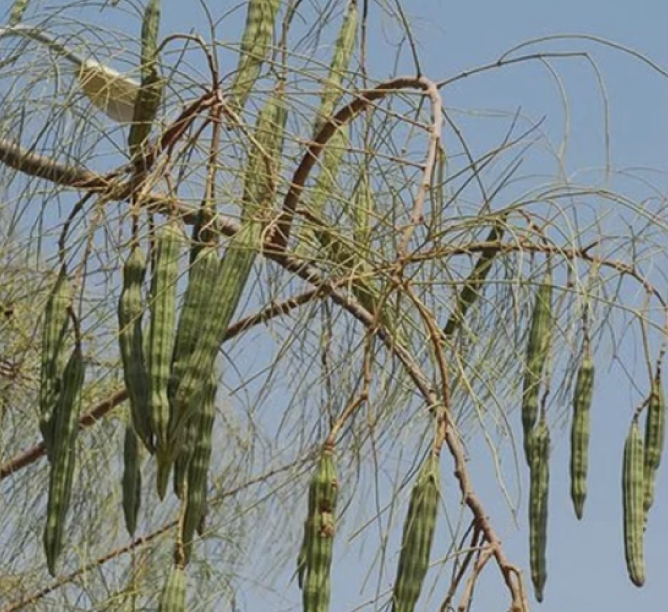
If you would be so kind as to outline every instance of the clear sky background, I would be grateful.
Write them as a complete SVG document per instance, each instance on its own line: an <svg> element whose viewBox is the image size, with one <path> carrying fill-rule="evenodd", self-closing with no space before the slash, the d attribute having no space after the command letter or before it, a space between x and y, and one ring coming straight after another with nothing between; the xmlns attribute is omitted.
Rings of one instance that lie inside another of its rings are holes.
<svg viewBox="0 0 668 612"><path fill-rule="evenodd" d="M603 610L615 612L637 609L649 612L664 610L668 599L668 580L664 575L668 562L668 466L659 472L656 498L646 539L647 586L639 590L627 579L622 540L621 493L621 452L636 399L617 370L609 368L610 355L601 354L594 399L589 491L584 522L574 518L568 491L568 442L566 428L555 429L550 504L548 579L544 604L533 602L533 609L548 612ZM605 38L640 51L668 70L668 4L660 0L635 3L624 0L563 0L559 2L477 0L473 1L417 0L403 2L419 46L424 74L438 81L495 60L509 49L529 39L556 34L585 34ZM636 58L583 40L545 42L524 51L588 51L602 72L610 107L611 164L615 169L648 168L654 171L645 172L664 193L668 187L665 172L668 160L668 81ZM443 91L445 106L465 123L469 142L481 153L491 141L486 119L467 119L462 111L501 111L512 114L519 108L534 119L545 118L543 126L557 147L564 132L564 111L554 79L538 62L506 68L465 79ZM602 101L594 71L582 58L554 61L570 101L570 137L566 159L566 173L599 172L606 160ZM526 489L516 525L511 520L488 461L476 461L476 450L484 454L485 449L470 448L473 482L503 539L506 554L512 561L528 570ZM203 12L193 0L163 0L164 33L194 29L208 38ZM331 612L349 610L363 601L356 588L364 567L351 558L336 570ZM474 610L507 610L508 597L491 562L480 582L474 602ZM381 41L370 44L370 77L391 77L393 67ZM241 11L217 31L226 40L238 40ZM445 587L436 587L433 597L421 599L419 610L437 610ZM253 612L259 603L248 598L242 612ZM218 0L209 1L217 16L227 9L218 7ZM408 74L412 68L406 61L400 71ZM124 29L123 20L107 25ZM632 183L624 182L624 188L633 195ZM294 582L287 586L299 600ZM444 458L445 474L449 474L449 459ZM513 414L514 423L519 426L519 414ZM531 171L541 172L541 166L531 167Z"/></svg>

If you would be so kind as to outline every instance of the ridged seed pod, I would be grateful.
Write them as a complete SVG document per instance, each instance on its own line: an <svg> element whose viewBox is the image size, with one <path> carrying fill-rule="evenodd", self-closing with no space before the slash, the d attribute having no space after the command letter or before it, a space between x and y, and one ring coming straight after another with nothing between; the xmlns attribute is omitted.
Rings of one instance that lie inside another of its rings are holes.
<svg viewBox="0 0 668 612"><path fill-rule="evenodd" d="M250 220L256 213L271 210L280 174L286 122L287 118L287 109L284 98L284 86L281 81L275 88L273 93L261 110L257 119L254 135L256 143L251 143L251 151L245 174L243 198L242 203L242 220ZM257 145L258 143L266 154L262 154Z"/></svg>
<svg viewBox="0 0 668 612"><path fill-rule="evenodd" d="M164 498L168 482L172 453L168 432L170 413L170 405L168 393L176 327L176 294L179 271L179 260L184 237L176 222L171 221L159 229L155 239L155 256L151 282L150 319L147 356L149 384L149 397L151 429L155 437L156 454L158 466L157 488L160 499Z"/></svg>
<svg viewBox="0 0 668 612"><path fill-rule="evenodd" d="M191 458L187 465L187 494L182 536L185 564L189 564L192 548L192 541L205 512L207 492L207 482L212 450L212 439L215 411L215 401L217 389L217 381L215 376L208 384L198 421L195 440Z"/></svg>
<svg viewBox="0 0 668 612"><path fill-rule="evenodd" d="M65 351L65 343L68 334L70 321L68 311L71 304L71 289L64 266L57 279L53 289L47 301L43 321L42 336L40 385L40 427L49 460L53 457L51 451L52 443L53 413L57 403L62 381L63 371L66 365L67 355Z"/></svg>
<svg viewBox="0 0 668 612"><path fill-rule="evenodd" d="M547 578L547 564L546 559L548 508L550 437L546 421L543 418L531 436L530 461L529 523L530 529L530 563L532 580L537 601L542 602L544 594L544 589Z"/></svg>
<svg viewBox="0 0 668 612"><path fill-rule="evenodd" d="M330 118L342 96L342 88L343 76L349 69L356 43L359 16L357 4L357 0L350 0L336 41L331 63L327 82L321 97L321 103L315 128L316 136L323 124Z"/></svg>
<svg viewBox="0 0 668 612"><path fill-rule="evenodd" d="M212 289L217 281L220 268L220 260L218 254L217 247L213 245L206 245L199 249L190 267L187 285L179 317L174 345L169 386L169 396L172 401L183 376L186 365L197 344L198 339L202 331L202 325L207 315Z"/></svg>
<svg viewBox="0 0 668 612"><path fill-rule="evenodd" d="M578 371L573 399L573 414L571 426L571 448L570 463L571 497L577 519L582 519L587 490L587 483L590 425L590 411L593 394L594 374L595 372L589 342L585 342L582 361Z"/></svg>
<svg viewBox="0 0 668 612"><path fill-rule="evenodd" d="M185 612L186 607L186 579L185 570L178 566L173 566L160 596L158 612Z"/></svg>
<svg viewBox="0 0 668 612"><path fill-rule="evenodd" d="M235 77L230 89L231 93L231 102L238 112L242 110L253 87L260 75L262 65L270 51L273 38L274 25L281 0L249 0L246 21L241 43L241 52Z"/></svg>
<svg viewBox="0 0 668 612"><path fill-rule="evenodd" d="M214 371L216 358L229 324L243 293L256 256L256 249L262 233L262 225L255 222L248 222L229 240L227 249L221 263L216 283L212 288L212 293L207 316L203 319L200 333L195 347L184 364L183 375L174 391L169 428L170 447L173 459L178 455L184 443L185 427L188 420L200 411L202 395L206 386L202 382L210 379Z"/></svg>
<svg viewBox="0 0 668 612"><path fill-rule="evenodd" d="M539 395L543 371L549 354L551 337L552 315L552 292L551 273L548 268L545 279L541 284L537 292L534 305L525 358L525 372L523 382L522 414L525 454L529 463L530 438L538 416L539 400Z"/></svg>
<svg viewBox="0 0 668 612"><path fill-rule="evenodd" d="M158 113L162 98L164 83L159 74L158 61L158 40L161 8L159 0L149 0L144 13L141 35L142 46L141 55L141 81L134 108L133 122L130 129L129 138L130 155L134 158L141 150L150 133L152 125Z"/></svg>
<svg viewBox="0 0 668 612"><path fill-rule="evenodd" d="M644 501L645 494L644 475L644 446L637 419L634 418L624 446L622 483L624 538L626 564L630 579L635 586L642 587L645 581L643 533L645 524Z"/></svg>
<svg viewBox="0 0 668 612"><path fill-rule="evenodd" d="M333 555L333 543L335 531L336 508L338 497L338 481L331 449L325 448L321 453L320 459L313 477L309 485L308 514L305 524L304 539L298 561L298 574L299 584L302 589L303 612L328 612L331 590L330 574Z"/></svg>
<svg viewBox="0 0 668 612"><path fill-rule="evenodd" d="M651 393L647 408L644 437L644 475L645 485L644 506L645 518L654 501L654 493L656 478L656 473L660 465L665 439L665 423L666 415L664 394L659 374L653 378Z"/></svg>
<svg viewBox="0 0 668 612"><path fill-rule="evenodd" d="M127 425L125 429L124 442L124 450L123 454L124 466L122 480L122 500L123 510L126 528L130 536L134 536L136 529L137 521L141 503L141 450L139 444L138 438L132 426Z"/></svg>
<svg viewBox="0 0 668 612"><path fill-rule="evenodd" d="M401 548L392 599L392 612L413 612L420 596L428 569L436 524L440 494L439 486L440 474L437 456L430 455L422 466L412 491L407 515L404 522Z"/></svg>
<svg viewBox="0 0 668 612"><path fill-rule="evenodd" d="M85 376L85 366L81 346L77 344L71 354L63 373L62 388L53 415L53 444L51 448L51 464L46 519L43 540L48 569L52 576L56 576L56 562L62 550L65 526L71 495L75 465L75 446L78 429L78 417L80 412L81 392Z"/></svg>
<svg viewBox="0 0 668 612"><path fill-rule="evenodd" d="M138 248L134 247L123 267L123 286L118 306L119 342L123 368L124 380L128 396L133 426L137 434L148 451L153 453L155 449L151 428L147 366L144 354L143 343L142 320L145 307L142 295L142 288L146 272L146 261L144 253Z"/></svg>

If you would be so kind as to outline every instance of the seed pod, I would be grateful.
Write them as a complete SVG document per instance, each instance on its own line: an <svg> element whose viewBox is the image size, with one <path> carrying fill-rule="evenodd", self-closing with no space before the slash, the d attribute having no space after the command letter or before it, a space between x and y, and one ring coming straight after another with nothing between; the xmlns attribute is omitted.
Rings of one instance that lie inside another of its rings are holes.
<svg viewBox="0 0 668 612"><path fill-rule="evenodd" d="M52 432L53 424L53 413L57 403L66 361L65 342L69 328L69 316L68 312L71 302L71 289L64 266L57 279L46 305L43 321L40 386L40 426L48 457L51 462L52 456L51 450L53 438Z"/></svg>
<svg viewBox="0 0 668 612"><path fill-rule="evenodd" d="M242 203L242 220L247 220L253 217L257 211L267 211L271 209L277 186L278 179L280 175L287 111L284 98L284 83L279 82L272 95L259 113L254 134L254 139L245 175L244 188Z"/></svg>
<svg viewBox="0 0 668 612"><path fill-rule="evenodd" d="M200 415L196 415L187 420L184 427L183 443L179 452L174 462L173 483L174 494L179 498L183 500L189 466L194 450L198 433Z"/></svg>
<svg viewBox="0 0 668 612"><path fill-rule="evenodd" d="M186 578L184 568L177 566L173 566L164 587L160 598L158 612L185 612L186 607Z"/></svg>
<svg viewBox="0 0 668 612"><path fill-rule="evenodd" d="M128 425L125 430L124 443L124 468L122 480L123 509L126 528L130 536L134 536L141 503L141 459L140 448L137 435L132 427Z"/></svg>
<svg viewBox="0 0 668 612"><path fill-rule="evenodd" d="M329 140L322 154L322 161L318 175L316 179L311 200L310 205L315 214L320 215L326 202L331 196L339 191L336 185L339 172L344 153L349 149L349 130L347 124L338 128Z"/></svg>
<svg viewBox="0 0 668 612"><path fill-rule="evenodd" d="M440 493L439 488L439 471L438 458L432 454L427 458L420 471L412 491L407 515L404 522L401 548L393 593L392 612L413 612L415 608L421 592L429 565L430 555L435 531Z"/></svg>
<svg viewBox="0 0 668 612"><path fill-rule="evenodd" d="M28 6L29 0L15 0L11 12L9 22L9 27L14 26L20 23L23 17L23 15Z"/></svg>
<svg viewBox="0 0 668 612"><path fill-rule="evenodd" d="M647 519L647 514L654 501L654 493L656 477L656 473L660 464L665 440L665 403L663 390L659 374L657 374L652 381L651 395L649 399L645 421L644 444L644 478L645 484L644 505L645 519Z"/></svg>
<svg viewBox="0 0 668 612"><path fill-rule="evenodd" d="M142 297L142 287L146 271L146 261L143 252L135 246L123 267L123 286L118 306L119 340L125 385L127 390L133 426L137 434L148 451L153 453L155 449L151 428L149 402L148 377L143 346L142 319L144 308Z"/></svg>
<svg viewBox="0 0 668 612"><path fill-rule="evenodd" d="M231 87L231 102L238 112L242 110L252 89L260 74L262 65L270 50L273 37L274 24L281 0L249 0L245 28L242 36L240 56L236 74Z"/></svg>
<svg viewBox="0 0 668 612"><path fill-rule="evenodd" d="M549 465L550 443L549 431L544 417L531 435L530 462L529 524L530 528L530 563L532 580L537 601L542 602L547 575L546 556L549 482Z"/></svg>
<svg viewBox="0 0 668 612"><path fill-rule="evenodd" d="M133 158L139 153L150 133L152 124L156 117L161 103L164 85L164 81L160 78L158 66L158 41L160 17L160 0L149 0L144 13L141 36L142 43L141 60L141 82L134 107L133 122L130 129L129 138L129 145L130 153Z"/></svg>
<svg viewBox="0 0 668 612"><path fill-rule="evenodd" d="M217 249L214 245L206 245L200 249L190 267L188 281L179 318L174 345L169 386L169 398L173 400L175 392L179 385L187 362L196 346L198 338L202 331L202 323L207 315L207 310L212 293L212 289L217 281L220 265Z"/></svg>
<svg viewBox="0 0 668 612"><path fill-rule="evenodd" d="M577 519L582 519L587 490L587 482L590 422L590 410L593 394L594 372L595 372L589 342L585 341L583 359L577 375L573 401L573 415L571 427L571 450L570 463L571 497Z"/></svg>
<svg viewBox="0 0 668 612"><path fill-rule="evenodd" d="M522 414L525 454L529 463L529 449L531 436L538 414L539 394L543 370L548 357L551 338L552 296L551 272L548 268L546 275L537 292L532 315L532 319L525 359L525 373L523 383Z"/></svg>
<svg viewBox="0 0 668 612"><path fill-rule="evenodd" d="M225 336L228 326L242 295L255 258L257 245L261 237L262 225L254 222L248 222L231 238L219 269L217 280L212 288L207 317L203 319L200 333L195 347L184 364L183 375L174 391L169 428L170 448L175 458L180 451L183 444L186 422L200 411L202 393L206 385L200 381L209 380L214 371L216 356Z"/></svg>
<svg viewBox="0 0 668 612"><path fill-rule="evenodd" d="M183 235L175 222L171 221L158 230L155 240L156 255L152 272L149 337L147 356L149 384L149 396L151 428L155 438L158 472L157 486L160 499L165 497L171 463L171 449L168 436L170 409L168 391L176 325L176 293L179 270L179 259Z"/></svg>
<svg viewBox="0 0 668 612"><path fill-rule="evenodd" d="M335 44L335 48L331 63L327 82L321 97L321 103L315 128L316 135L332 114L342 95L341 87L344 75L348 70L355 48L359 15L358 16L357 0L350 0Z"/></svg>
<svg viewBox="0 0 668 612"><path fill-rule="evenodd" d="M184 563L188 565L191 555L193 538L196 530L202 519L204 513L207 494L207 481L212 449L212 437L215 412L215 400L217 389L217 379L213 376L208 385L198 420L197 434L192 453L192 457L187 466L187 496L182 535L184 558Z"/></svg>
<svg viewBox="0 0 668 612"><path fill-rule="evenodd" d="M622 485L624 525L624 537L626 564L629 576L634 585L641 587L645 582L643 545L644 517L644 498L645 494L644 479L644 446L636 417L634 418L624 446Z"/></svg>
<svg viewBox="0 0 668 612"><path fill-rule="evenodd" d="M62 549L64 531L71 494L75 463L75 445L78 428L78 418L80 410L81 392L85 375L85 367L81 346L77 344L71 354L63 373L62 386L53 415L53 444L51 450L51 465L47 506L47 516L43 539L48 569L52 576L56 576L56 562Z"/></svg>
<svg viewBox="0 0 668 612"><path fill-rule="evenodd" d="M465 282L452 313L443 330L445 337L451 337L461 325L469 309L477 300L480 296L484 282L492 267L493 261L500 249L492 248L482 251L479 258ZM485 242L498 242L502 240L505 230L505 221L508 215L503 215L499 221L493 226Z"/></svg>
<svg viewBox="0 0 668 612"><path fill-rule="evenodd" d="M304 541L298 562L299 583L302 587L303 612L327 612L331 595L330 575L333 553L333 540L335 532L335 515L338 496L338 481L331 449L326 447L322 452L318 465L309 486L308 516L305 525Z"/></svg>

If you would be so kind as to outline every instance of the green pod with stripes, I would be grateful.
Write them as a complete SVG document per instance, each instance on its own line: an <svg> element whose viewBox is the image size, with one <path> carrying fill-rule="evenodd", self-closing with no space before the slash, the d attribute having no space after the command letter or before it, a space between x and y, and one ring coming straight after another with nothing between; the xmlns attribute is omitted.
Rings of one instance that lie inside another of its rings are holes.
<svg viewBox="0 0 668 612"><path fill-rule="evenodd" d="M571 425L571 446L570 463L571 497L577 519L582 519L587 490L587 480L590 430L590 411L593 395L594 375L595 371L590 348L586 341L583 355L583 359L578 370L573 398L573 413Z"/></svg>
<svg viewBox="0 0 668 612"><path fill-rule="evenodd" d="M133 426L140 439L149 452L155 452L153 436L151 429L147 365L144 353L143 342L142 320L145 308L142 296L142 288L146 272L146 259L144 254L138 247L134 247L124 265L123 272L123 286L118 306L119 340L125 386L127 391Z"/></svg>
<svg viewBox="0 0 668 612"><path fill-rule="evenodd" d="M193 538L202 520L206 509L207 483L212 451L212 439L215 414L215 401L217 390L217 381L215 375L208 383L197 423L196 437L192 451L192 456L187 465L186 483L186 504L183 525L182 538L185 564L189 563L191 556Z"/></svg>
<svg viewBox="0 0 668 612"><path fill-rule="evenodd" d="M522 397L522 419L525 454L528 463L530 463L529 457L532 432L538 416L539 396L543 373L550 351L552 319L552 291L551 272L548 268L546 276L537 291L533 309L528 341L526 350Z"/></svg>
<svg viewBox="0 0 668 612"><path fill-rule="evenodd" d="M404 522L400 552L392 599L392 612L414 612L415 608L423 587L429 564L437 520L440 495L439 483L440 479L438 457L430 453L421 468L412 490L408 511Z"/></svg>
<svg viewBox="0 0 668 612"><path fill-rule="evenodd" d="M242 296L256 256L256 249L262 233L262 225L252 221L242 225L239 231L229 240L227 249L221 263L216 283L212 288L211 300L196 344L185 363L183 375L174 391L169 427L170 447L175 459L184 444L185 426L189 419L196 416L200 411L202 395L206 386L202 382L210 379L214 372L216 358L230 323Z"/></svg>
<svg viewBox="0 0 668 612"><path fill-rule="evenodd" d="M232 107L238 112L242 111L250 93L260 75L262 66L271 49L275 21L281 3L280 0L249 0L244 31L242 37L239 61L233 82L230 88L231 95L230 99Z"/></svg>
<svg viewBox="0 0 668 612"><path fill-rule="evenodd" d="M185 612L186 606L186 577L185 570L180 566L173 566L162 591L159 602L158 612Z"/></svg>
<svg viewBox="0 0 668 612"><path fill-rule="evenodd" d="M644 436L644 481L645 485L644 510L646 519L650 508L653 504L657 471L660 465L665 441L665 426L666 414L664 394L659 372L652 380L651 393L647 406Z"/></svg>
<svg viewBox="0 0 668 612"><path fill-rule="evenodd" d="M547 536L548 514L550 438L546 420L542 419L531 437L530 460L529 522L530 561L531 575L536 598L539 602L543 602L544 590L547 578Z"/></svg>
<svg viewBox="0 0 668 612"><path fill-rule="evenodd" d="M51 462L45 527L43 537L43 542L49 571L52 576L56 576L56 563L62 551L65 528L71 496L75 466L75 446L78 429L78 420L81 404L81 393L85 376L85 365L81 346L77 344L71 354L64 370L62 388L53 415L53 444L51 448Z"/></svg>
<svg viewBox="0 0 668 612"><path fill-rule="evenodd" d="M645 579L644 556L644 544L643 540L645 521L644 503L645 495L644 472L644 445L637 420L634 418L625 442L623 454L622 479L623 517L625 556L628 574L630 579L635 586L640 587L644 585Z"/></svg>
<svg viewBox="0 0 668 612"><path fill-rule="evenodd" d="M356 44L359 15L357 0L349 0L348 4L336 42L331 62L327 81L321 97L321 103L315 127L315 135L319 132L325 122L329 120L342 96L342 86L344 74L349 70Z"/></svg>
<svg viewBox="0 0 668 612"><path fill-rule="evenodd" d="M53 413L56 407L62 384L63 372L67 363L66 342L68 336L70 320L68 311L71 305L71 288L65 266L63 266L47 301L43 318L41 356L40 389L39 397L40 401L40 428L49 460L52 460L53 428Z"/></svg>
<svg viewBox="0 0 668 612"><path fill-rule="evenodd" d="M179 227L171 220L158 230L155 240L155 255L151 283L150 317L147 352L150 415L151 429L155 437L156 455L158 467L157 487L160 498L164 498L166 492L171 464L171 448L168 431L170 415L170 404L168 392L177 323L176 314L176 295L179 272L179 263L184 237Z"/></svg>
<svg viewBox="0 0 668 612"><path fill-rule="evenodd" d="M141 504L141 449L137 435L132 426L128 425L125 429L124 439L123 460L122 493L122 502L125 524L129 535L134 536L136 529L139 512Z"/></svg>

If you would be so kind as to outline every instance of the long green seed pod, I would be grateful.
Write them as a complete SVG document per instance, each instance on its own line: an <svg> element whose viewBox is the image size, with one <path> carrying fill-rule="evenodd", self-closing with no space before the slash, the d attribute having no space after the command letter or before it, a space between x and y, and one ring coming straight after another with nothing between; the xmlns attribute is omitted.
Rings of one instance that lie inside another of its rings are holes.
<svg viewBox="0 0 668 612"><path fill-rule="evenodd" d="M213 287L218 279L220 262L216 245L204 245L197 253L189 271L188 281L179 318L174 345L169 386L169 396L172 401L183 376L187 362L195 348L199 337L202 331L202 324L206 316Z"/></svg>
<svg viewBox="0 0 668 612"><path fill-rule="evenodd" d="M172 404L173 408L169 426L170 448L174 459L182 448L186 421L199 412L204 386L201 381L209 380L214 370L216 357L232 317L242 296L256 256L256 249L261 237L262 224L252 221L242 225L239 231L229 240L227 249L220 266L217 281L213 287L207 315L203 320L201 332L184 368L184 373L174 393Z"/></svg>
<svg viewBox="0 0 668 612"><path fill-rule="evenodd" d="M622 483L625 555L627 568L630 579L634 585L641 587L645 580L643 542L644 520L644 498L645 494L644 477L644 446L636 417L634 418L624 446Z"/></svg>
<svg viewBox="0 0 668 612"><path fill-rule="evenodd" d="M217 389L217 381L215 375L208 384L198 421L197 436L192 453L192 457L187 466L187 495L182 536L184 556L184 563L188 564L191 556L193 536L204 516L207 492L207 482L212 450L212 438L215 413L215 401Z"/></svg>
<svg viewBox="0 0 668 612"><path fill-rule="evenodd" d="M118 307L119 333L119 342L123 368L124 380L128 395L133 426L137 434L148 451L153 453L155 449L151 427L149 403L148 376L143 347L142 319L145 308L142 296L142 287L146 272L146 261L144 253L138 248L134 247L123 267L123 286Z"/></svg>
<svg viewBox="0 0 668 612"><path fill-rule="evenodd" d="M280 174L286 122L287 118L287 109L284 98L284 84L279 82L271 96L258 115L254 135L254 140L245 174L242 204L242 217L244 221L251 219L258 211L267 211L271 209Z"/></svg>
<svg viewBox="0 0 668 612"><path fill-rule="evenodd" d="M173 566L166 582L163 588L159 602L158 612L185 612L186 607L186 576L183 568L178 566Z"/></svg>
<svg viewBox="0 0 668 612"><path fill-rule="evenodd" d="M57 279L53 289L47 301L43 321L40 384L40 427L49 460L51 459L53 416L62 382L63 371L66 364L65 342L69 328L69 317L68 312L71 302L71 289L64 266Z"/></svg>
<svg viewBox="0 0 668 612"><path fill-rule="evenodd" d="M170 221L158 230L155 241L156 254L152 273L149 336L147 356L149 380L149 395L151 422L151 428L155 437L158 472L157 485L160 498L165 496L169 476L171 449L168 432L170 413L170 405L168 392L176 326L176 293L179 270L179 260L183 236L176 222Z"/></svg>
<svg viewBox="0 0 668 612"><path fill-rule="evenodd" d="M431 454L422 466L412 491L408 511L404 522L401 547L392 600L392 612L413 612L420 596L429 565L437 518L440 494L439 487L440 478L438 458Z"/></svg>
<svg viewBox="0 0 668 612"><path fill-rule="evenodd" d="M656 478L656 473L660 465L665 439L665 425L666 415L664 394L659 374L657 374L652 381L651 395L648 404L645 422L644 443L644 480L645 484L644 505L645 518L654 501L654 493Z"/></svg>
<svg viewBox="0 0 668 612"><path fill-rule="evenodd" d="M158 40L161 8L159 0L149 0L144 13L141 35L142 46L141 57L141 81L134 108L133 122L130 129L129 138L129 145L130 153L133 158L139 153L150 133L152 125L160 107L163 93L164 83L159 74Z"/></svg>
<svg viewBox="0 0 668 612"><path fill-rule="evenodd" d="M331 448L324 448L321 454L320 460L309 486L308 514L305 526L304 541L298 562L299 582L302 587L303 612L327 612L331 593L330 574L333 555L333 541L335 533L335 516L338 497L338 481Z"/></svg>
<svg viewBox="0 0 668 612"><path fill-rule="evenodd" d="M327 82L321 97L321 103L315 128L315 133L318 133L325 121L329 120L342 96L342 88L343 76L349 69L350 63L355 49L359 17L357 4L357 0L350 0L336 41L331 63Z"/></svg>
<svg viewBox="0 0 668 612"><path fill-rule="evenodd" d="M281 0L249 0L246 21L241 43L241 52L235 77L230 89L231 93L231 103L238 111L242 110L255 83L259 77L262 65L270 51L273 37L274 25Z"/></svg>
<svg viewBox="0 0 668 612"><path fill-rule="evenodd" d="M552 313L552 293L551 272L548 268L546 275L537 292L534 305L525 360L525 373L523 381L522 414L525 454L528 460L531 434L537 419L539 403L539 395L543 372L549 353L551 337Z"/></svg>
<svg viewBox="0 0 668 612"><path fill-rule="evenodd" d="M547 575L546 557L549 483L549 466L550 444L549 431L545 419L542 419L531 437L530 462L529 524L530 528L530 559L531 575L537 601L542 602Z"/></svg>
<svg viewBox="0 0 668 612"><path fill-rule="evenodd" d="M85 366L81 346L77 344L71 354L63 374L62 387L53 416L53 444L51 450L51 471L50 469L46 522L43 539L48 569L52 576L56 576L56 562L62 550L64 532L71 495L75 465L75 445L78 428L78 417L80 412L81 392L85 375Z"/></svg>
<svg viewBox="0 0 668 612"><path fill-rule="evenodd" d="M571 448L570 463L571 497L577 519L582 519L587 490L587 479L590 429L590 410L593 394L594 375L595 371L589 342L585 341L582 360L577 375L573 399L573 414L571 426Z"/></svg>
<svg viewBox="0 0 668 612"><path fill-rule="evenodd" d="M122 498L123 510L126 528L130 536L134 536L136 530L137 520L141 503L141 450L139 444L137 435L132 426L128 425L125 430L123 460L124 458L124 467L122 479Z"/></svg>
<svg viewBox="0 0 668 612"><path fill-rule="evenodd" d="M483 285L492 267L493 260L500 251L496 248L490 248L482 251L478 260L466 280L455 305L453 311L443 330L445 337L451 337L461 325L470 307L474 305L480 296ZM485 242L497 242L502 240L505 230L505 220L508 215L504 215L492 228Z"/></svg>

